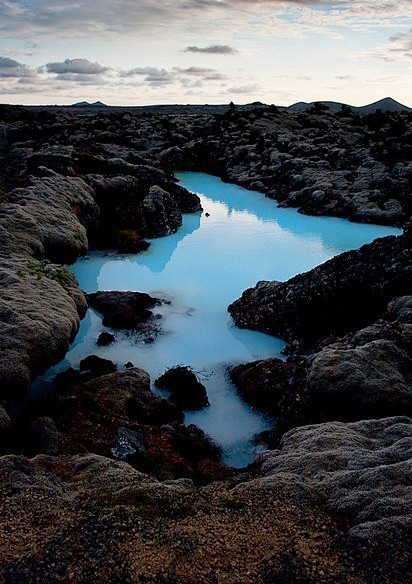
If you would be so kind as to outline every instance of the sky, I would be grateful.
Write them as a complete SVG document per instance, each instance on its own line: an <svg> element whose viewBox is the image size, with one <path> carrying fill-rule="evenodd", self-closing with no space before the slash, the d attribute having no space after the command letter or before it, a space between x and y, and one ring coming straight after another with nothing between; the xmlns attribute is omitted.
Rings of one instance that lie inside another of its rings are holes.
<svg viewBox="0 0 412 584"><path fill-rule="evenodd" d="M364 105L389 96L412 108L412 0L97 0L0 0L0 103L29 104L70 104L80 101L101 101L109 105L182 104L214 104L263 102L268 104L289 105L299 101L331 100L356 105Z"/></svg>

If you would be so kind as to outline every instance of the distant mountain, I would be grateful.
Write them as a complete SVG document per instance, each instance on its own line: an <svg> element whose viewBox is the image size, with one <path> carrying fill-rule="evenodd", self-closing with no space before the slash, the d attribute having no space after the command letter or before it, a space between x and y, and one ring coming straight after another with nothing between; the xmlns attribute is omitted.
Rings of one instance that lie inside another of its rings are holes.
<svg viewBox="0 0 412 584"><path fill-rule="evenodd" d="M388 97L373 103L359 107L349 105L331 101L320 101L307 103L305 102L298 102L288 107L287 109L293 111L304 111L310 109L316 105L314 104L321 104L333 111L341 111L342 106L346 106L354 113L361 115L367 115L374 112L379 109L383 112L389 111L391 112L408 111L412 111L412 109L400 103L389 97Z"/></svg>
<svg viewBox="0 0 412 584"><path fill-rule="evenodd" d="M71 105L73 106L71 107L108 107L107 105L100 101L95 101L97 102L90 103L86 101L82 101Z"/></svg>
<svg viewBox="0 0 412 584"><path fill-rule="evenodd" d="M408 111L412 111L412 109L400 103L389 97L386 98L365 106L353 109L357 110L361 110L363 115L373 113L379 108L382 112L391 111L389 112Z"/></svg>

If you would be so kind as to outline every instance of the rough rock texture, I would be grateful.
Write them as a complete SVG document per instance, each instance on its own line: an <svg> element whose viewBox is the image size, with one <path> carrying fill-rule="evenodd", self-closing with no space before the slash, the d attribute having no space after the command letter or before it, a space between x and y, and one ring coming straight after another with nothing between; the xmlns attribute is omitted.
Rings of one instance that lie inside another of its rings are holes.
<svg viewBox="0 0 412 584"><path fill-rule="evenodd" d="M182 409L197 410L209 405L207 394L205 387L198 379L193 371L189 367L181 366L177 366L168 370L154 382L160 388L170 391L170 400L178 407Z"/></svg>
<svg viewBox="0 0 412 584"><path fill-rule="evenodd" d="M26 390L33 376L39 371L63 356L78 327L80 314L84 313L86 308L85 300L71 274L63 267L54 265L44 258L51 258L55 261L73 261L88 248L85 225L98 215L98 211L90 190L81 179L62 177L50 172L48 177L32 179L30 187L13 190L8 196L8 202L1 205L0 228L0 318L1 322L0 343L1 350L0 371L0 386L2 396Z"/></svg>
<svg viewBox="0 0 412 584"><path fill-rule="evenodd" d="M182 222L181 212L193 212L201 210L199 196L190 193L172 181L168 181L163 172L155 168L147 166L136 166L134 175L107 176L107 174L97 174L86 175L85 179L93 189L100 208L101 214L99 223L91 233L92 241L100 247L110 246L115 247L122 251L130 251L133 233L138 251L144 249L143 237L156 237L168 235L178 229ZM125 247L125 238L130 247ZM107 173L108 168L102 169Z"/></svg>
<svg viewBox="0 0 412 584"><path fill-rule="evenodd" d="M412 579L410 474L411 418L397 418L301 427L285 435L281 448L262 455L259 463L235 478L219 465L219 452L194 425L184 429L176 420L182 415L173 405L150 394L146 373L133 369L91 379L92 372L69 372L56 393L22 414L16 423L0 409L1 446L9 452L49 453L30 460L20 456L0 456L0 578L7 582L114 582L364 584L409 583ZM173 166L208 171L310 213L344 216L354 220L406 225L412 211L411 113L377 113L361 118L345 110L335 113L316 105L306 112L290 112L262 106L245 111L232 107L223 115L139 115L130 110L99 110L99 116L64 108L40 109L0 107L0 385L2 394L24 389L34 374L61 356L78 325L78 312L85 309L84 298L66 271L52 262L73 261L87 249L86 230L93 243L129 252L145 248L145 199L150 233L161 235L174 229L182 212L200 210L199 199L178 186L169 173ZM319 344L315 355L296 355L287 362L261 362L238 370L249 399L278 416L277 438L292 426L340 415L344 419L409 411L412 312L410 298L411 282L410 227L408 237L387 239L342 257L284 284L262 283L238 304L240 323L283 335L297 346ZM165 480L185 476L204 484L217 477L224 479L199 489L186 479L158 481L113 458L124 460ZM160 223L152 220L154 206L161 208ZM83 454L89 449L111 458Z"/></svg>
<svg viewBox="0 0 412 584"><path fill-rule="evenodd" d="M411 293L412 287L412 240L404 235L399 237L388 237L379 239L356 250L344 253L308 272L298 275L286 282L260 282L253 288L246 290L239 299L230 305L228 309L238 326L253 328L274 334L294 343L312 344L330 335L341 335L371 323L383 313L389 300L393 297Z"/></svg>
<svg viewBox="0 0 412 584"><path fill-rule="evenodd" d="M312 396L314 410L317 404L320 412L327 411L330 417L350 416L354 411L359 418L391 415L402 412L406 415L412 415L412 361L404 351L400 350L394 342L386 340L376 340L358 347L350 349L332 348L322 350L314 359L308 372L307 387Z"/></svg>
<svg viewBox="0 0 412 584"><path fill-rule="evenodd" d="M285 361L270 359L237 366L229 372L243 398L254 407L276 417L275 427L266 437L271 445L278 444L284 432L297 425L335 420L351 421L391 415L412 415L412 366L411 319L411 296L404 296L390 302L384 317L367 327L333 342L326 342L324 347L313 355L296 355Z"/></svg>
<svg viewBox="0 0 412 584"><path fill-rule="evenodd" d="M150 309L161 303L159 299L151 297L149 294L137 292L107 291L101 291L87 295L89 305L104 315L103 324L109 326L116 328L134 329L140 327L154 316Z"/></svg>
<svg viewBox="0 0 412 584"><path fill-rule="evenodd" d="M393 550L395 559L412 535L412 493L410 487L412 476L411 456L412 452L412 419L407 417L396 417L347 424L336 422L321 425L298 428L289 432L284 436L280 449L261 455L261 471L265 478L258 480L258 488L267 488L279 481L286 480L302 489L303 496L318 497L329 513L343 517L347 523L349 542L364 554L377 557ZM406 557L409 574L412 569L412 557L410 549ZM253 492L253 484L245 486Z"/></svg>
<svg viewBox="0 0 412 584"><path fill-rule="evenodd" d="M68 178L49 171L46 176L41 178L32 178L28 187L15 189L8 194L8 204L4 206L0 228L0 241L3 253L33 256L38 259L46 257L50 260L61 263L73 263L80 255L84 255L88 248L86 228L98 218L98 209L90 189L81 178Z"/></svg>
<svg viewBox="0 0 412 584"><path fill-rule="evenodd" d="M144 199L142 205L145 228L144 230L148 237L157 237L160 235L168 235L177 231L182 223L182 217L178 206L171 195L156 185L151 187L148 194Z"/></svg>
<svg viewBox="0 0 412 584"><path fill-rule="evenodd" d="M147 373L139 368L130 367L122 371L106 374L104 370L84 371L69 370L56 378L56 391L29 406L16 421L9 434L9 443L12 450L32 455L41 453L56 454L93 452L102 455L124 459L138 469L152 474L162 479L170 479L182 476L189 477L201 483L216 478L224 478L231 472L220 463L220 450L197 426L182 426L183 412L168 400L156 396L150 389L150 379Z"/></svg>
<svg viewBox="0 0 412 584"><path fill-rule="evenodd" d="M301 428L286 434L280 450L262 453L254 475L244 473L228 481L197 488L187 479L160 482L137 471L128 464L89 454L81 456L38 456L30 460L21 456L0 457L1 510L3 519L0 526L1 577L6 581L85 581L176 582L187 584L198 582L248 583L293 582L300 584L408 584L412 576L411 535L411 465L412 426L410 418L388 418L384 420L350 424L334 423Z"/></svg>

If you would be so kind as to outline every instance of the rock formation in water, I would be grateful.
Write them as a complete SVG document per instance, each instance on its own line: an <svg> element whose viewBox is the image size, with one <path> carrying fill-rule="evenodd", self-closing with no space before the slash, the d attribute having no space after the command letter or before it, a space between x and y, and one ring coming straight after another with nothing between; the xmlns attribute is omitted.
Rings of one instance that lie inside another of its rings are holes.
<svg viewBox="0 0 412 584"><path fill-rule="evenodd" d="M343 255L285 283L261 283L232 305L231 312L239 324L281 335L293 343L288 361L270 360L236 367L232 374L247 402L278 417L276 428L264 436L273 449L237 475L221 466L218 450L196 426L182 427L182 413L175 405L150 393L148 374L132 366L121 372L92 356L83 362L81 371L69 370L57 380L60 390L12 417L0 406L0 557L0 578L7 582L63 581L200 582L268 582L379 584L408 583L412 580L410 473L411 441L411 268L410 229L402 237L384 239ZM190 115L139 114L129 110L0 107L0 403L24 393L33 377L65 354L87 302L63 264L74 261L91 246L135 252L147 248L144 238L172 233L181 224L181 213L200 210L199 199L175 183L171 171L176 168L208 171L309 213L343 216L359 221L406 225L412 211L411 112L376 113L361 117L344 109L335 113L316 106L306 111L281 111L274 107Z"/></svg>
<svg viewBox="0 0 412 584"><path fill-rule="evenodd" d="M147 324L147 321L153 318L153 312L149 309L161 304L161 300L151 297L149 294L137 292L113 291L99 291L99 292L88 294L87 298L89 305L94 308L99 312L103 314L103 325L116 328L129 329L135 329Z"/></svg>
<svg viewBox="0 0 412 584"><path fill-rule="evenodd" d="M164 389L170 392L170 400L177 406L182 409L194 410L201 409L209 405L206 389L202 383L198 379L195 373L190 367L180 366L176 366L168 370L154 382L159 388Z"/></svg>
<svg viewBox="0 0 412 584"><path fill-rule="evenodd" d="M412 241L409 235L379 239L356 250L341 254L310 271L296 276L286 282L260 282L254 287L243 292L242 297L229 306L229 311L238 326L261 330L281 337L293 343L310 347L320 340L332 335L337 336L364 326L372 322L383 313L390 299L410 293L412 289Z"/></svg>
<svg viewBox="0 0 412 584"><path fill-rule="evenodd" d="M208 482L212 478L229 476L230 472L220 464L220 450L197 426L183 426L183 412L168 400L158 397L151 391L149 374L133 366L118 372L112 362L92 355L81 361L79 370L70 369L56 377L54 392L29 405L17 419L6 441L11 451L16 449L31 456L38 454L59 455L90 452L120 460L124 460L141 471L148 472L162 480L189 477L201 483Z"/></svg>

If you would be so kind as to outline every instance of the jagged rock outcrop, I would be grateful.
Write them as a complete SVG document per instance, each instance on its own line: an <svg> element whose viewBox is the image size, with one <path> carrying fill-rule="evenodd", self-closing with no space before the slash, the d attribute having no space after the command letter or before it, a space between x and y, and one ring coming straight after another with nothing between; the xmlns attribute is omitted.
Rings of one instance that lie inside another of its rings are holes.
<svg viewBox="0 0 412 584"><path fill-rule="evenodd" d="M295 487L303 497L318 498L330 513L342 517L347 523L347 536L351 544L366 554L377 558L379 554L395 553L402 549L409 570L412 569L412 557L403 545L412 535L412 501L409 486L411 478L412 419L408 417L396 417L347 424L336 422L321 425L298 428L289 432L284 436L279 450L270 451L260 456L262 478L238 489L253 492L254 488L265 490L285 481L289 481L291 490Z"/></svg>
<svg viewBox="0 0 412 584"><path fill-rule="evenodd" d="M294 355L288 362L274 360L237 368L249 400L278 417L273 444L292 426L302 425L284 436L279 449L264 453L256 464L235 478L219 464L219 450L195 426L183 427L178 408L150 393L148 376L136 368L96 377L96 371L68 372L57 393L23 412L16 422L0 409L0 431L8 452L47 453L31 459L20 456L0 456L0 579L11 582L35 581L230 582L291 582L325 584L406 584L412 580L410 474L411 418L397 418L304 426L306 422L406 413L410 408L411 310L411 293L411 236L384 240L345 255L286 283L262 283L234 304L233 314L240 324L282 335L298 348L317 344L317 354ZM224 115L141 116L126 111L100 111L98 117L68 110L0 109L5 139L1 139L0 200L0 386L4 396L25 389L34 375L62 355L78 326L78 313L85 310L85 300L67 271L51 262L73 261L88 249L87 231L96 243L105 226L117 223L104 242L126 251L144 249L143 236L173 232L183 212L200 210L199 199L178 186L169 175L172 165L211 172L312 214L333 214L357 220L404 225L411 213L411 114L377 114L361 119L347 111L335 113L316 107L307 112L282 112L275 108L261 107L245 112L232 108ZM199 488L182 475L205 484L216 478L227 479ZM152 222L153 213L143 213L159 206L161 223ZM168 480L160 483L140 470ZM87 454L88 449L111 458ZM389 300L390 310L381 318Z"/></svg>
<svg viewBox="0 0 412 584"><path fill-rule="evenodd" d="M57 391L30 405L10 429L9 442L20 452L32 455L40 453L53 454L73 454L81 452L89 452L126 460L135 467L163 479L169 479L186 476L201 482L230 474L220 462L220 450L198 427L182 425L184 416L181 410L168 400L158 397L151 391L149 374L139 368L129 367L124 370L106 373L108 367L91 369L85 365L81 371L69 370L56 378Z"/></svg>
<svg viewBox="0 0 412 584"><path fill-rule="evenodd" d="M394 297L410 293L412 289L412 248L410 238L405 235L398 237L389 237L380 239L357 250L344 253L306 273L298 275L286 282L260 282L253 288L246 290L241 297L229 306L228 310L238 326L261 330L281 337L293 343L309 346L331 335L338 336L372 322L383 313L389 300Z"/></svg>

